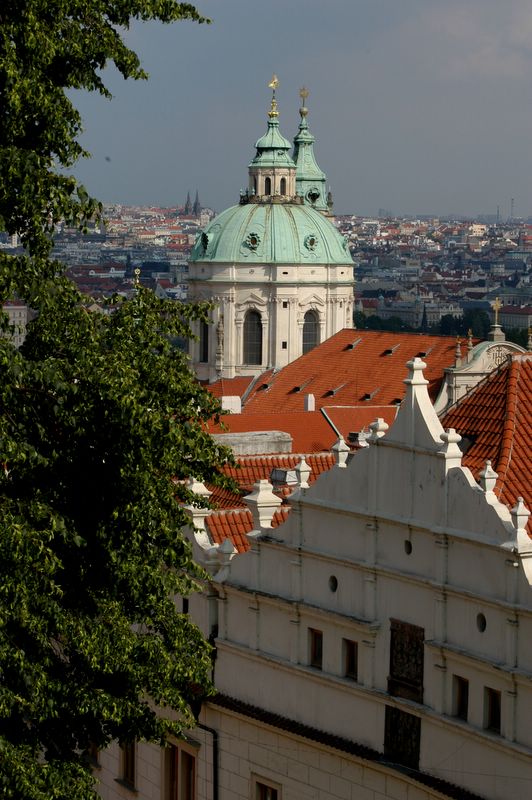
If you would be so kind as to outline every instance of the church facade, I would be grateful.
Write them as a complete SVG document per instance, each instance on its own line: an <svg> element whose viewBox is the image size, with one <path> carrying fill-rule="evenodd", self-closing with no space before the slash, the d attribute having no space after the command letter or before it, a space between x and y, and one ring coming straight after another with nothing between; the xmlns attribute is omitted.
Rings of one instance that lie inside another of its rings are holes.
<svg viewBox="0 0 532 800"><path fill-rule="evenodd" d="M191 301L209 301L215 304L208 324L199 322L196 332L199 340L191 345L191 363L199 379L208 381L245 375L258 375L268 368L281 368L343 328L352 327L353 301L353 265L347 243L331 221L332 198L326 189L326 177L317 164L313 149L314 139L307 124L306 92L302 90L301 122L293 146L280 132L274 84L267 131L256 143L256 153L249 166L249 183L238 204L221 213L198 235L189 266L189 297Z"/></svg>

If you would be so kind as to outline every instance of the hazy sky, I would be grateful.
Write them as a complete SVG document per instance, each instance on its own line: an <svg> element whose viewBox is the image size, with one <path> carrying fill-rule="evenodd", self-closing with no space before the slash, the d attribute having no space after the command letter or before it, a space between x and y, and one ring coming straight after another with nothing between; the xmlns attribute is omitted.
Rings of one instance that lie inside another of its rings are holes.
<svg viewBox="0 0 532 800"><path fill-rule="evenodd" d="M112 101L79 93L75 97L84 119L83 145L94 155L75 170L90 191L103 200L135 204L177 205L198 188L201 202L220 211L238 201L239 190L247 184L247 166L254 153L254 142L265 132L270 93L267 84L274 71L280 79L278 95L281 132L291 140L297 131L300 86L308 86L309 125L316 138L315 153L331 184L337 213L375 214L380 206L396 213L495 213L498 204L502 218L510 214L510 198L515 197L515 216L532 215L532 2L526 0L259 0L198 0L197 7L214 21L210 26L189 23L135 25L127 36L151 76L148 82L125 82L109 69L106 78L114 97Z"/></svg>

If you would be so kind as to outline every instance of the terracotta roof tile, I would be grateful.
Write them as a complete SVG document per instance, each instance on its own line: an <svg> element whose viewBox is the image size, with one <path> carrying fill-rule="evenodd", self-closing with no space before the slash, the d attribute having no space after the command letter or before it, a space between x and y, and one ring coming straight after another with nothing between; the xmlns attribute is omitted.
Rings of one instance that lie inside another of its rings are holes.
<svg viewBox="0 0 532 800"><path fill-rule="evenodd" d="M301 460L301 454L277 454L275 455L242 457L238 459L238 466L233 467L226 465L223 470L225 474L237 481L241 488L249 493L256 482L262 479L269 479L273 469L284 469L293 470ZM309 483L312 484L321 473L330 470L336 461L332 453L321 453L319 454L305 454L305 459L311 469Z"/></svg>
<svg viewBox="0 0 532 800"><path fill-rule="evenodd" d="M369 425L378 418L383 418L386 423L391 426L397 414L398 406L388 406L326 406L321 409L327 416L341 435L344 440L349 444L349 433L354 432L369 431Z"/></svg>
<svg viewBox="0 0 532 800"><path fill-rule="evenodd" d="M308 453L319 452L330 449L338 437L333 428L320 411L309 412L301 411L277 413L262 413L257 409L256 413L230 414L224 416L222 424L209 423L208 429L210 433L222 433L226 432L237 433L264 431L282 431L290 434L293 440L292 447L293 451Z"/></svg>
<svg viewBox="0 0 532 800"><path fill-rule="evenodd" d="M247 551L250 546L246 534L253 530L253 522L251 512L247 509L239 511L222 512L214 513L206 518L206 523L208 531L212 539L215 544L220 544L229 537L239 553ZM290 512L290 507L286 506L281 506L274 514L272 522L272 528L276 528L286 520Z"/></svg>
<svg viewBox="0 0 532 800"><path fill-rule="evenodd" d="M362 405L370 400L372 405L391 405L404 396L404 366L408 360L423 353L427 366L425 375L429 382L429 392L432 399L436 398L443 379L443 369L453 365L456 342L455 337L408 333L398 333L344 329L276 373L265 373L257 379L244 406L244 413L265 413L303 410L304 396L310 393L314 395L317 409L330 405Z"/></svg>
<svg viewBox="0 0 532 800"><path fill-rule="evenodd" d="M501 501L513 508L518 497L522 496L527 507L531 510L532 500L532 472L530 468L530 457L532 441L532 353L512 357L511 361L492 373L463 398L442 417L442 423L445 428L455 428L460 435L471 442L463 457L463 464L470 468L477 480L486 460L491 460L492 468L499 474L495 490ZM532 536L532 517L529 523L529 532Z"/></svg>
<svg viewBox="0 0 532 800"><path fill-rule="evenodd" d="M230 379L221 379L212 383L205 383L203 387L216 397L229 396L242 396L248 388L253 380L253 376L240 376Z"/></svg>

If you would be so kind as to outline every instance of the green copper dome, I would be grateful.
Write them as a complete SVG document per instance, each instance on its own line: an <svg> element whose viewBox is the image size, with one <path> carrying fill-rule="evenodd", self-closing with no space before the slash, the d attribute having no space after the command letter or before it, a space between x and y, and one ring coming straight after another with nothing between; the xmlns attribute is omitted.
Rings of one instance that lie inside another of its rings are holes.
<svg viewBox="0 0 532 800"><path fill-rule="evenodd" d="M328 219L318 211L304 203L247 203L229 208L216 217L197 238L190 260L194 262L265 264L329 264L352 265L352 261L346 241Z"/></svg>

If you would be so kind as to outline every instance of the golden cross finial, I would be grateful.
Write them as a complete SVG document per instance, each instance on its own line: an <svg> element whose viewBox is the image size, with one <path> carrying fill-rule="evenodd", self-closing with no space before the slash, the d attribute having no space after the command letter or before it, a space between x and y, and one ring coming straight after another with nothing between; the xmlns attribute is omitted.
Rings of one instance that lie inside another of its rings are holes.
<svg viewBox="0 0 532 800"><path fill-rule="evenodd" d="M140 285L140 276L141 270L137 267L134 271L134 286L137 287Z"/></svg>
<svg viewBox="0 0 532 800"><path fill-rule="evenodd" d="M275 93L275 91L279 84L279 82L278 78L276 74L273 74L272 78L268 85Z"/></svg>
<svg viewBox="0 0 532 800"><path fill-rule="evenodd" d="M499 310L502 308L502 304L499 297L496 297L494 302L491 305L494 311L494 324L497 325L499 324L498 321Z"/></svg>
<svg viewBox="0 0 532 800"><path fill-rule="evenodd" d="M300 90L299 94L303 102L303 106L305 103L305 101L309 94L308 89L307 91L306 87L302 87Z"/></svg>

